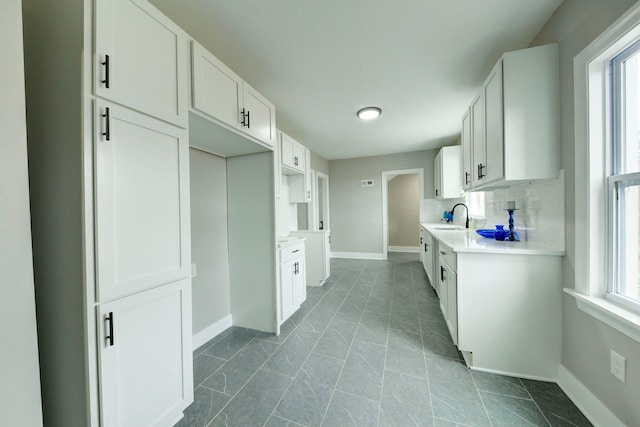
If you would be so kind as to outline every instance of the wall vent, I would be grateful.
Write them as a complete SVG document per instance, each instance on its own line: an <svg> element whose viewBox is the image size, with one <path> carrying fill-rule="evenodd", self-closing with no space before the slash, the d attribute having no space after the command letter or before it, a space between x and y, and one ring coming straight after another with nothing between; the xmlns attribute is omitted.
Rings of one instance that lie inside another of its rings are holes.
<svg viewBox="0 0 640 427"><path fill-rule="evenodd" d="M374 180L372 179L363 179L365 180L361 180L361 186L364 187L374 186Z"/></svg>

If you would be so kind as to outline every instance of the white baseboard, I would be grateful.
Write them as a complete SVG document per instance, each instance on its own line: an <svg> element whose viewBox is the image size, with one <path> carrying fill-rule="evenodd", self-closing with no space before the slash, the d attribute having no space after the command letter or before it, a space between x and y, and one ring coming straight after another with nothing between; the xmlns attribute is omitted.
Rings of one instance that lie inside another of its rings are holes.
<svg viewBox="0 0 640 427"><path fill-rule="evenodd" d="M331 258L355 259L372 260L387 260L383 253L369 253L347 252L331 252Z"/></svg>
<svg viewBox="0 0 640 427"><path fill-rule="evenodd" d="M583 384L568 370L561 364L558 371L558 378L557 382L560 387L589 420L595 427L623 427L626 425L618 418Z"/></svg>
<svg viewBox="0 0 640 427"><path fill-rule="evenodd" d="M228 328L232 326L232 315L230 314L202 330L194 334L192 338L193 346L193 350L195 350L222 332Z"/></svg>
<svg viewBox="0 0 640 427"><path fill-rule="evenodd" d="M389 246L388 249L389 252L393 252L412 253L420 253L420 248L419 246L415 247L411 246Z"/></svg>

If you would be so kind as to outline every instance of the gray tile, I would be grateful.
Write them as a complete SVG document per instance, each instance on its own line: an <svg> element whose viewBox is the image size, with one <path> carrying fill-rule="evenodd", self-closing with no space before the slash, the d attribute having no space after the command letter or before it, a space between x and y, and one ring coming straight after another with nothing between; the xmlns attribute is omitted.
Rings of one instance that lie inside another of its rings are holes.
<svg viewBox="0 0 640 427"><path fill-rule="evenodd" d="M457 423L437 418L434 418L435 426L436 427L469 427L469 426L462 424Z"/></svg>
<svg viewBox="0 0 640 427"><path fill-rule="evenodd" d="M351 349L347 358L338 384L336 389L378 401L380 398L382 383L382 376L384 368L385 348L386 347L361 341L354 340Z"/></svg>
<svg viewBox="0 0 640 427"><path fill-rule="evenodd" d="M476 426L490 426L487 415L474 384L469 371L464 364L456 360L433 357L427 357L427 363L428 377L430 385L434 417L457 423Z"/></svg>
<svg viewBox="0 0 640 427"><path fill-rule="evenodd" d="M391 330L389 334L387 348L385 369L394 372L426 378L427 375L424 354L422 350L422 344L420 335L408 332Z"/></svg>
<svg viewBox="0 0 640 427"><path fill-rule="evenodd" d="M530 395L519 378L476 371L471 371L472 376L479 391L484 391L494 393L525 399L531 399Z"/></svg>
<svg viewBox="0 0 640 427"><path fill-rule="evenodd" d="M286 419L291 420L306 426L319 426L331 399L332 394L343 364L341 360L328 357L312 355L305 364L276 409L275 414Z"/></svg>
<svg viewBox="0 0 640 427"><path fill-rule="evenodd" d="M383 296L378 296L378 294L374 294L372 293L369 297L364 310L368 311L389 315L391 310L391 303L390 299Z"/></svg>
<svg viewBox="0 0 640 427"><path fill-rule="evenodd" d="M291 421L272 415L269 419L267 423L266 422L265 427L296 427L301 425Z"/></svg>
<svg viewBox="0 0 640 427"><path fill-rule="evenodd" d="M175 427L205 427L229 401L231 397L203 387L197 387L194 391L194 401L184 412L184 417L177 423Z"/></svg>
<svg viewBox="0 0 640 427"><path fill-rule="evenodd" d="M390 316L388 315L372 312L365 311L362 316L360 321L356 335L356 339L363 341L384 345L387 345L387 335L389 328Z"/></svg>
<svg viewBox="0 0 640 427"><path fill-rule="evenodd" d="M343 360L346 358L352 342L358 326L358 324L334 319L320 339L313 351L314 354L326 355L338 358Z"/></svg>
<svg viewBox="0 0 640 427"><path fill-rule="evenodd" d="M392 308L390 328L395 329L413 332L420 333L420 328L419 319L417 313L417 309L414 311L398 312L394 312Z"/></svg>
<svg viewBox="0 0 640 427"><path fill-rule="evenodd" d="M423 345L425 353L445 357L461 360L462 358L452 340L446 325L443 320L431 322L429 321L422 321L421 324Z"/></svg>
<svg viewBox="0 0 640 427"><path fill-rule="evenodd" d="M306 359L320 338L321 334L315 332L303 331L296 329L289 337L276 351L263 366L267 369L287 375L291 377L295 377Z"/></svg>
<svg viewBox="0 0 640 427"><path fill-rule="evenodd" d="M523 399L497 394L486 392L481 392L480 394L493 427L528 427L532 426L543 427L547 427L549 424L533 400Z"/></svg>
<svg viewBox="0 0 640 427"><path fill-rule="evenodd" d="M350 394L336 391L330 404L326 414L322 425L328 427L345 427L350 426L375 427L377 424L379 407L378 402Z"/></svg>
<svg viewBox="0 0 640 427"><path fill-rule="evenodd" d="M298 331L302 330L320 333L323 333L333 318L336 311L334 310L318 307L316 307L300 324L297 329Z"/></svg>
<svg viewBox="0 0 640 427"><path fill-rule="evenodd" d="M381 402L381 408L379 426L433 426L433 418L429 388L427 380L386 371L385 374Z"/></svg>
<svg viewBox="0 0 640 427"><path fill-rule="evenodd" d="M225 360L202 353L193 359L194 383L194 388L198 386L206 379L217 370L225 363Z"/></svg>
<svg viewBox="0 0 640 427"><path fill-rule="evenodd" d="M593 425L588 420L566 395L558 385L553 383L523 379L521 380L552 426L565 426L572 425L580 427Z"/></svg>
<svg viewBox="0 0 640 427"><path fill-rule="evenodd" d="M201 354L214 344L218 342L231 332L233 329L233 327L229 327L224 331L220 333L210 340L196 349L195 351L194 349L193 356L195 357Z"/></svg>
<svg viewBox="0 0 640 427"><path fill-rule="evenodd" d="M225 364L214 374L205 381L202 385L211 389L230 395L235 395L273 353L278 348L278 344L259 340L253 340L243 349Z"/></svg>
<svg viewBox="0 0 640 427"><path fill-rule="evenodd" d="M249 329L237 327L233 327L230 332L219 341L208 348L205 352L205 354L228 360L232 357L257 335L260 332Z"/></svg>
<svg viewBox="0 0 640 427"><path fill-rule="evenodd" d="M235 426L262 426L268 420L274 409L286 391L293 379L287 376L274 372L263 370L259 370L249 382L227 406L214 420L210 425L230 427Z"/></svg>
<svg viewBox="0 0 640 427"><path fill-rule="evenodd" d="M366 300L356 300L353 298L347 297L340 308L336 314L334 319L337 319L343 321L349 321L355 323L359 322L363 312L366 304Z"/></svg>
<svg viewBox="0 0 640 427"><path fill-rule="evenodd" d="M286 340L293 331L298 325L294 319L290 318L280 326L280 335L276 335L272 333L260 332L256 337L256 339L270 342L280 344Z"/></svg>

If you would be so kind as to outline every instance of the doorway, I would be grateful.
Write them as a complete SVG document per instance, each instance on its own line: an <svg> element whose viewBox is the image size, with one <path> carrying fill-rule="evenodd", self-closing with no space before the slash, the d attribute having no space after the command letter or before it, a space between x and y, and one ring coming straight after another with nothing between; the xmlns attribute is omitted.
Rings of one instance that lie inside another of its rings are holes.
<svg viewBox="0 0 640 427"><path fill-rule="evenodd" d="M423 168L389 171L382 171L383 193L383 255L387 260L389 251L414 252L419 252L419 233L420 221L424 217L422 202L424 198L424 172Z"/></svg>

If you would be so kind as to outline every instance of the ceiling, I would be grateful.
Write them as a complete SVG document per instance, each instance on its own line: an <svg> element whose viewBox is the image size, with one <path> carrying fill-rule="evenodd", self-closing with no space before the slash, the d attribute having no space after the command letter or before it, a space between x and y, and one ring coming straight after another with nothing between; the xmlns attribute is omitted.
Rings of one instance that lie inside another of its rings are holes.
<svg viewBox="0 0 640 427"><path fill-rule="evenodd" d="M244 79L276 105L277 127L328 160L422 150L453 144L459 138L462 115L478 91L483 80L503 52L527 47L563 0L320 0L149 0ZM380 106L383 116L371 122L360 122L355 114L358 109L370 105Z"/></svg>

